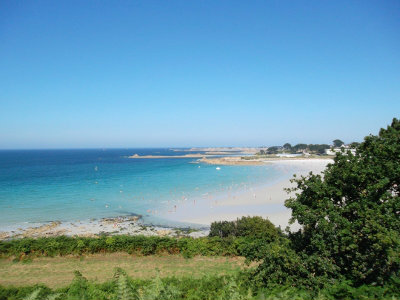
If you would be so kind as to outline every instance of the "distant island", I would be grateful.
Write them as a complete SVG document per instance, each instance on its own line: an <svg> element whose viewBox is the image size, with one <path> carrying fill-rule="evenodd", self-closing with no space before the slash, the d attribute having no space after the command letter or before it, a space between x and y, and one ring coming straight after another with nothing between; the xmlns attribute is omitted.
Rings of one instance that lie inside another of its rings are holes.
<svg viewBox="0 0 400 300"><path fill-rule="evenodd" d="M180 158L197 158L197 163L203 163L217 165L262 165L268 163L269 161L282 160L315 159L331 159L339 152L345 152L349 151L354 154L356 148L359 143L354 142L349 144L344 144L343 140L335 139L331 145L325 144L308 144L300 143L293 146L289 143L286 143L282 146L260 147L230 147L232 148L222 147L192 148L183 150L173 149L173 151L200 152L204 153L193 153L181 155L141 155L135 154L128 157L132 159L162 159L169 158L173 159Z"/></svg>

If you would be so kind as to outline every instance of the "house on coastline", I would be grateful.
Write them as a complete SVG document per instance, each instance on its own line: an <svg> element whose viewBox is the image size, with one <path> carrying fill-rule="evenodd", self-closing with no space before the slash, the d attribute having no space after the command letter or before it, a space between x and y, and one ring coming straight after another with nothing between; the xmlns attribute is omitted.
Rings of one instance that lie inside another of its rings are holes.
<svg viewBox="0 0 400 300"><path fill-rule="evenodd" d="M341 152L342 148L346 151L344 152L347 153L347 151L350 151L354 156L356 152L356 149L353 149L348 146L343 146L341 147L339 149L339 147L327 149L325 149L325 154L328 155L336 155L336 153Z"/></svg>

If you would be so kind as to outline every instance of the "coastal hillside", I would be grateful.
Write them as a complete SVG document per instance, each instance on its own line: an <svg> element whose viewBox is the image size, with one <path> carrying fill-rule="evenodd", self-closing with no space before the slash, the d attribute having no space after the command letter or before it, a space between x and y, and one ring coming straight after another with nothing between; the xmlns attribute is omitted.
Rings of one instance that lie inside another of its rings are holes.
<svg viewBox="0 0 400 300"><path fill-rule="evenodd" d="M336 154L333 162L320 174L311 174L293 178L294 186L287 191L295 193L284 202L292 213L291 222L299 222L299 230L283 230L262 217L242 217L232 221L218 221L212 223L207 237L156 237L117 235L101 235L94 237L17 238L0 242L1 267L0 290L0 299L288 299L398 299L400 294L400 189L400 121L394 118L392 123L376 135L367 136L357 147L354 153L344 149Z"/></svg>
<svg viewBox="0 0 400 300"><path fill-rule="evenodd" d="M0 300L400 300L400 0L331 1L155 0L0 0Z"/></svg>

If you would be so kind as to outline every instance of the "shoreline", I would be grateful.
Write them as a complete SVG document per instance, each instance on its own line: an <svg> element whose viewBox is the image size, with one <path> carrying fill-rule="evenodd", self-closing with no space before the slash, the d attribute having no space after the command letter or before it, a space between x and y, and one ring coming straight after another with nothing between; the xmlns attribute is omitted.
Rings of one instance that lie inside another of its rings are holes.
<svg viewBox="0 0 400 300"><path fill-rule="evenodd" d="M261 216L268 219L276 226L286 227L291 215L290 211L284 205L284 201L290 197L283 189L293 186L290 180L294 174L299 176L308 174L309 172L320 173L332 159L298 158L294 159L277 159L264 162L279 170L282 176L279 180L275 180L261 184L249 184L241 186L236 190L227 190L220 194L207 193L200 198L192 199L176 207L175 211L162 217L175 226L146 224L142 218L134 215L81 221L60 221L54 220L50 222L8 226L7 231L0 227L0 240L28 237L40 237L65 235L70 236L92 236L122 234L156 236L183 236L199 237L208 235L209 225L215 221L231 221L243 216ZM294 229L300 227L295 224L290 227Z"/></svg>
<svg viewBox="0 0 400 300"><path fill-rule="evenodd" d="M183 236L194 237L200 237L208 235L208 226L195 226L196 224L190 226L182 223L182 226L153 225L144 223L140 216L122 216L118 217L103 218L98 220L70 221L51 221L44 223L33 223L36 225L22 227L17 225L9 231L0 231L0 240L8 240L22 238L32 238L65 236L78 237L98 237L102 235L137 235L167 237L179 237Z"/></svg>
<svg viewBox="0 0 400 300"><path fill-rule="evenodd" d="M230 157L210 158L204 157L198 160L198 162L200 162L212 165L234 165L238 166L247 165L253 165L255 166L260 165L264 165L267 163L266 162L259 160L244 160L240 158L242 157L234 157L232 156Z"/></svg>
<svg viewBox="0 0 400 300"><path fill-rule="evenodd" d="M197 153L172 156L170 155L143 155L143 156L136 154L127 157L133 159L164 159L187 158L197 158L197 160L190 163L203 163L213 165L226 165L230 166L234 165L241 166L253 166L269 164L271 162L281 161L298 160L332 160L335 156L298 156L294 157L286 156L246 156L245 152L231 153L214 151L214 152ZM232 154L228 156L219 156L222 155L226 155L229 154Z"/></svg>
<svg viewBox="0 0 400 300"><path fill-rule="evenodd" d="M317 157L313 156L309 157L303 156L290 157L280 156L259 157L255 156L247 156L242 157L238 156L229 156L225 157L210 158L204 157L198 160L198 162L202 162L207 164L216 165L263 165L268 164L273 162L288 161L301 161L306 160L304 161L323 160L332 160L334 156L323 156Z"/></svg>
<svg viewBox="0 0 400 300"><path fill-rule="evenodd" d="M286 159L270 161L268 163L281 171L283 175L282 179L263 184L244 186L244 188L237 191L228 191L227 194L218 196L211 195L205 198L196 200L196 204L180 206L174 214L174 219L183 222L189 222L199 224L209 225L215 221L231 221L244 216L261 216L268 219L276 226L280 226L284 229L288 224L292 212L284 206L284 201L294 194L287 194L284 188L289 188L295 186L290 181L295 173L297 176L306 175L310 172L317 173L321 173L325 168L327 164L333 162L331 159L308 159ZM299 228L299 224L294 224L289 227L294 230Z"/></svg>

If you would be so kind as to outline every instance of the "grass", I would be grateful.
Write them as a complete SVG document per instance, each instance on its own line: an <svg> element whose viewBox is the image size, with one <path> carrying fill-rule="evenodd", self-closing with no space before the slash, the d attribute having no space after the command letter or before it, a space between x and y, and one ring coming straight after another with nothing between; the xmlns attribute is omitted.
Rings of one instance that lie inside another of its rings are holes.
<svg viewBox="0 0 400 300"><path fill-rule="evenodd" d="M135 256L124 253L112 253L110 254L96 254L78 257L66 256L68 257L42 257L31 259L27 261L16 261L11 258L4 259L0 259L0 285L7 286L26 286L41 283L51 288L62 287L66 286L71 283L74 276L74 271L78 270L88 279L97 282L104 282L111 279L116 267L124 269L129 276L134 279L150 279L156 276L158 272L160 277L189 277L198 278L208 275L230 275L235 273L239 269L247 268L242 257L212 257L198 256L188 259L184 258L180 255L165 255Z"/></svg>

